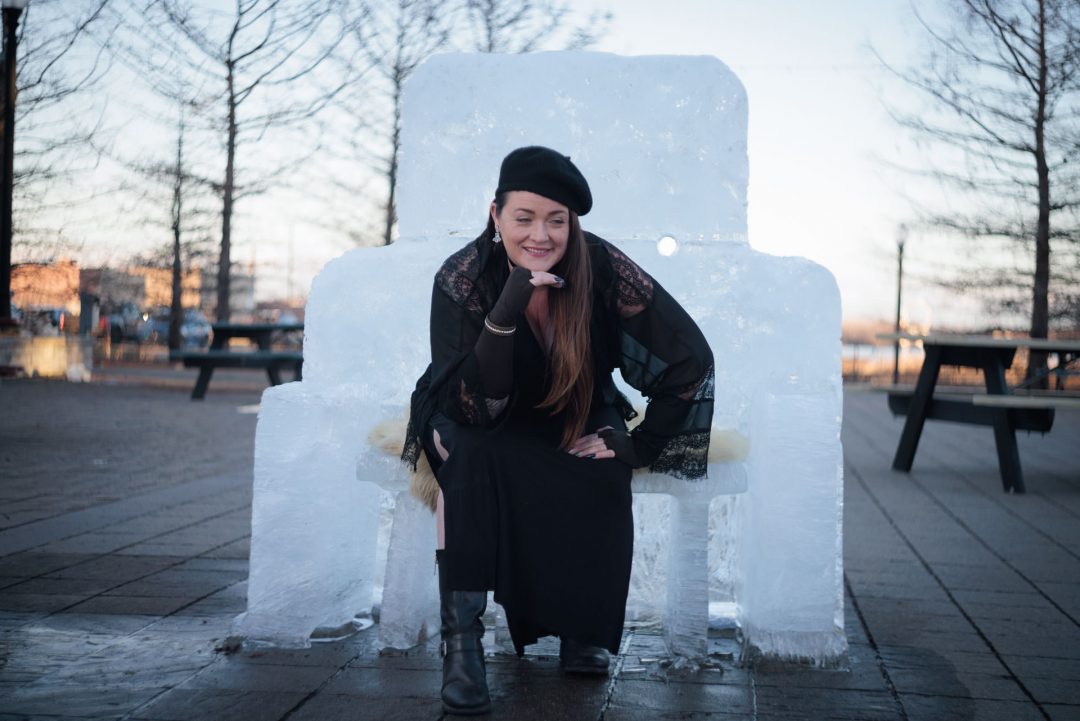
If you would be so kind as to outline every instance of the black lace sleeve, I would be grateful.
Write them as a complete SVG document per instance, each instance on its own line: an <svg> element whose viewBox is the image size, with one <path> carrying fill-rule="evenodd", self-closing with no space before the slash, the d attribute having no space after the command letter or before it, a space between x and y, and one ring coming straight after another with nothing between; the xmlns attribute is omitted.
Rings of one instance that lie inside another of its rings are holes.
<svg viewBox="0 0 1080 721"><path fill-rule="evenodd" d="M607 302L612 316L619 318L619 368L626 381L645 395L649 401L644 420L632 432L637 454L654 470L688 480L706 476L714 397L713 355L705 338L694 321L670 294L626 255L609 243L605 243L612 270Z"/></svg>
<svg viewBox="0 0 1080 721"><path fill-rule="evenodd" d="M421 450L421 435L434 412L439 411L455 422L468 425L485 425L494 421L510 401L503 399L497 401L487 398L474 349L483 327L483 319L492 306L506 276L497 270L484 272L488 266L498 269L505 267L505 256L501 248L492 252L491 243L477 240L451 255L443 264L435 276L432 293L430 323L431 363L418 381L411 397L409 421L401 459L415 469Z"/></svg>
<svg viewBox="0 0 1080 721"><path fill-rule="evenodd" d="M476 244L471 244L447 259L436 275L432 296L430 330L432 356L431 387L436 408L456 422L471 425L483 425L492 421L493 408L486 396L474 349L483 327L483 320L494 301L491 288L479 278L479 258Z"/></svg>

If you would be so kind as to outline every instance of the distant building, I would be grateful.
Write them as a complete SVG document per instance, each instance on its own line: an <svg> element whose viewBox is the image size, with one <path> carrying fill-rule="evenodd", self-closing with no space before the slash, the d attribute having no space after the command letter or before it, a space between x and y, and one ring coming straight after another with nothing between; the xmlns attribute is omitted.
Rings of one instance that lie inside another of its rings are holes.
<svg viewBox="0 0 1080 721"><path fill-rule="evenodd" d="M163 306L171 306L172 298L172 269L133 267L128 269L128 273L143 278L143 307L148 308ZM200 308L202 277L202 271L195 269L183 274L181 278L181 305L185 308Z"/></svg>
<svg viewBox="0 0 1080 721"><path fill-rule="evenodd" d="M107 268L84 269L80 274L80 292L95 295L104 308L117 308L127 305L143 310L161 306L170 306L172 295L172 269L134 267L122 270ZM186 308L198 308L200 299L200 274L196 271L190 271L181 278L181 305Z"/></svg>
<svg viewBox="0 0 1080 721"><path fill-rule="evenodd" d="M93 295L97 297L102 307L109 309L114 309L129 305L141 310L144 308L145 284L143 277L120 270L109 268L82 269L79 278L80 293Z"/></svg>
<svg viewBox="0 0 1080 721"><path fill-rule="evenodd" d="M61 309L76 316L80 313L80 294L96 297L101 307L109 312L128 306L143 312L172 305L172 274L170 269L139 267L116 269L107 267L80 269L76 262L64 259L54 263L24 263L13 265L11 278L12 302L22 310ZM184 274L181 281L183 307L199 309L213 320L217 306L216 273L193 269ZM251 320L256 316L255 277L250 273L233 273L230 286L230 311L235 320Z"/></svg>
<svg viewBox="0 0 1080 721"><path fill-rule="evenodd" d="M170 306L172 298L172 269L141 267L130 267L123 270L108 268L84 269L80 275L78 287L81 292L93 294L98 297L103 307L117 308L129 304L143 311ZM192 308L200 310L212 318L216 309L216 274L194 268L183 275L181 281L181 303L184 308ZM255 309L254 289L255 281L253 275L239 273L232 275L230 288L231 310L234 316L253 316Z"/></svg>
<svg viewBox="0 0 1080 721"><path fill-rule="evenodd" d="M303 322L305 317L305 304L303 298L289 298L285 299L276 299L259 301L256 306L255 315L255 322Z"/></svg>
<svg viewBox="0 0 1080 721"><path fill-rule="evenodd" d="M79 292L80 288L79 269L76 262L64 259L50 264L34 263L20 263L12 266L11 277L12 302L22 310L62 309L70 314L78 314L80 310Z"/></svg>
<svg viewBox="0 0 1080 721"><path fill-rule="evenodd" d="M253 319L256 311L255 292L255 276L250 273L240 273L234 272L230 279L230 313L232 321L247 321ZM216 317L217 299L217 283L216 273L208 272L202 274L200 293L201 295L200 307L211 321Z"/></svg>

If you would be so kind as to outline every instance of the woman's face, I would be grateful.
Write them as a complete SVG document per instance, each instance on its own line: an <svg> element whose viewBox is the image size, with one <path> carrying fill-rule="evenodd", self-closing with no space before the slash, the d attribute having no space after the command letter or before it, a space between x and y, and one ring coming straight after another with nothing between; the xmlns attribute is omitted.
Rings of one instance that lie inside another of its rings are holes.
<svg viewBox="0 0 1080 721"><path fill-rule="evenodd" d="M502 211L498 213L493 202L491 212L496 228L500 231L508 258L516 265L535 271L549 271L565 256L569 235L570 220L568 207L543 196L527 191L511 191L507 195Z"/></svg>

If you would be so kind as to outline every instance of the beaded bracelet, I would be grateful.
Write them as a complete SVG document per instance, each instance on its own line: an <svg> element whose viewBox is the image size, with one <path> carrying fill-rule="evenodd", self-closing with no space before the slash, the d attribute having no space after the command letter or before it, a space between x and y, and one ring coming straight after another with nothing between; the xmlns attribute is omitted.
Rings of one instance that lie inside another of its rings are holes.
<svg viewBox="0 0 1080 721"><path fill-rule="evenodd" d="M494 325L485 315L484 322L485 328L490 332L496 335L503 336L509 336L514 334L516 330L516 326L505 327Z"/></svg>

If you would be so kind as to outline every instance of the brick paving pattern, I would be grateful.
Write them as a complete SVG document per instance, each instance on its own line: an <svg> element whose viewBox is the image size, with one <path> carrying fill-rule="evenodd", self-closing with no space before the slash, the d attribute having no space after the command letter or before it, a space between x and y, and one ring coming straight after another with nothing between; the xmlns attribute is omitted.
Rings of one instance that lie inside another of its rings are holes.
<svg viewBox="0 0 1080 721"><path fill-rule="evenodd" d="M245 606L253 443L259 389L222 385L199 404L189 401L190 385L172 379L153 388L127 378L120 385L4 381L0 391L0 719L284 720L439 719L440 660L434 644L405 653L381 654L374 648L376 628L307 649L233 648L227 641L229 623ZM1080 719L1080 413L1059 413L1052 433L1019 438L1029 494L1015 497L1001 493L991 430L929 422L910 476L888 470L902 424L887 413L884 396L849 390L844 401L846 628L851 648L847 668L826 670L772 662L741 668L734 638L713 637L709 662L699 671L669 668L660 637L643 629L628 629L610 679L563 678L557 669L557 642L544 641L523 659L493 654L488 671L494 702L493 718L628 721L660 719L771 720Z"/></svg>

